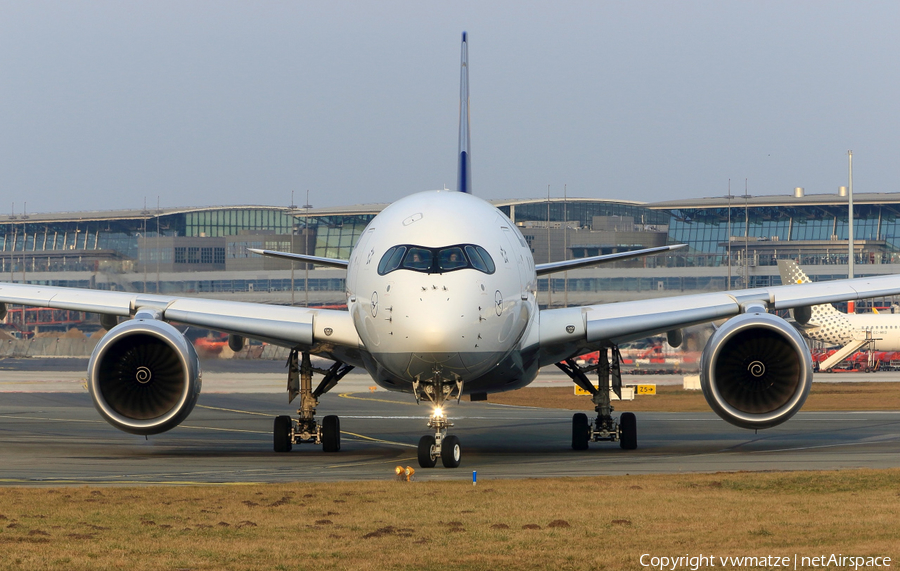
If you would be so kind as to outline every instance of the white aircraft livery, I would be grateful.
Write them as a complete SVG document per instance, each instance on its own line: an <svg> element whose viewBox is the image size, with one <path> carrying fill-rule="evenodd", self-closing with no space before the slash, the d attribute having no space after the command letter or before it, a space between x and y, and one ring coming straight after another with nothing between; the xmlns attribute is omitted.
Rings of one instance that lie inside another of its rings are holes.
<svg viewBox="0 0 900 571"><path fill-rule="evenodd" d="M841 345L840 349L819 365L821 369L828 370L860 349L868 348L879 351L900 351L900 315L896 314L864 313L866 314L842 313L830 304L811 306L808 311L792 310L795 326L808 338L832 345ZM779 270L783 284L806 284L813 283L796 262L789 260L778 260Z"/></svg>
<svg viewBox="0 0 900 571"><path fill-rule="evenodd" d="M251 338L290 348L288 390L290 399L300 398L298 417L280 416L274 420L274 450L285 453L300 443L315 443L329 453L340 450L340 421L335 415L317 419L318 398L336 386L351 368L363 367L381 388L408 393L433 407L426 434L419 440L418 459L422 467L458 467L462 456L459 439L451 433L445 405L464 396L484 401L489 394L521 388L533 381L542 366L556 365L592 396L597 416L573 415L572 448L585 450L590 442L611 441L628 450L638 447L636 417L628 411L614 416L609 393L621 390L618 344L662 333L677 347L683 327L727 318L708 342L701 359L701 385L708 404L721 418L739 427L757 429L775 426L791 418L805 402L812 380L811 353L795 327L768 311L789 308L801 313L824 303L900 294L900 275L753 289L599 305L540 310L536 299L538 275L675 249L677 245L537 265L519 230L497 209L472 194L469 140L467 36L462 39L458 190L422 192L398 200L375 217L365 229L348 260L266 251L256 253L346 269L347 311L7 283L0 284L0 315L12 304L95 312L109 331L97 345L88 364L88 388L101 417L120 430L143 435L158 434L178 426L191 413L201 389L200 365L192 346L170 322L227 332L233 350ZM599 350L599 363L589 369L576 364L575 356ZM328 369L311 366L311 354L334 361ZM597 371L599 390L587 377Z"/></svg>

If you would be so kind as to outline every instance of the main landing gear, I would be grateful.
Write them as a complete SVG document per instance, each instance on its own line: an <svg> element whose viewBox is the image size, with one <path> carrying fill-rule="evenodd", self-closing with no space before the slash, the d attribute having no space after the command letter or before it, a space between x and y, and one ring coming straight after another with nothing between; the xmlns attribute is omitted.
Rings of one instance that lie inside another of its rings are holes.
<svg viewBox="0 0 900 571"><path fill-rule="evenodd" d="M435 367L432 379L420 382L418 378L413 382L413 390L417 400L429 400L435 407L427 425L435 431L434 435L426 435L421 438L418 445L418 457L419 465L424 468L431 468L435 466L439 457L445 468L455 468L460 465L461 455L460 441L457 436L447 434L448 429L453 426L445 414L443 405L445 401L455 397L458 402L462 395L463 385L463 380L446 381L441 374L440 367Z"/></svg>
<svg viewBox="0 0 900 571"><path fill-rule="evenodd" d="M334 415L325 416L320 424L314 419L319 397L333 388L353 367L337 361L329 369L320 369L312 366L308 352L301 353L295 349L290 352L287 365L289 370L287 387L291 403L298 395L300 398L299 419L293 419L289 416L277 416L274 422L274 452L289 452L294 444L311 443L322 446L325 452L336 452L340 450L340 424L339 417ZM325 376L315 390L312 389L312 376L315 371Z"/></svg>
<svg viewBox="0 0 900 571"><path fill-rule="evenodd" d="M621 398L621 374L619 365L621 358L617 346L612 346L613 361L611 366L606 347L599 350L598 365L589 367L581 367L575 363L573 359L567 359L562 363L557 363L558 367L570 377L576 385L591 394L597 416L591 424L586 414L578 413L573 416L572 431L572 448L576 450L587 450L589 442L618 441L622 449L632 450L637 448L637 430L635 414L627 412L621 414L618 421L612 417L613 408L610 399L610 388ZM595 388L585 374L597 369L600 387Z"/></svg>

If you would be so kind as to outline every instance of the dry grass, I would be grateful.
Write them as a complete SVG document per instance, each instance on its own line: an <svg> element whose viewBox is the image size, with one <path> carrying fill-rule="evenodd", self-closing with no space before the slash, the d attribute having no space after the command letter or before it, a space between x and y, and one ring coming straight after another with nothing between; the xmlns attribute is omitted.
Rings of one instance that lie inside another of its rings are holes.
<svg viewBox="0 0 900 571"><path fill-rule="evenodd" d="M879 383L814 383L803 411L870 410L900 410L900 383ZM592 411L594 407L589 396L575 396L573 388L535 388L527 387L516 391L490 395L489 402L514 405ZM657 395L641 396L621 404L617 409L639 412L706 412L711 411L701 392L685 390L677 386L657 386ZM652 379L646 379L646 383L652 383Z"/></svg>
<svg viewBox="0 0 900 571"><path fill-rule="evenodd" d="M896 532L900 514L900 470L828 472L629 476L554 480L482 481L476 488L467 482L371 482L314 484L133 488L1 488L0 498L0 569L127 569L135 571L163 569L543 569L637 569L640 555L811 555L838 553L900 558Z"/></svg>

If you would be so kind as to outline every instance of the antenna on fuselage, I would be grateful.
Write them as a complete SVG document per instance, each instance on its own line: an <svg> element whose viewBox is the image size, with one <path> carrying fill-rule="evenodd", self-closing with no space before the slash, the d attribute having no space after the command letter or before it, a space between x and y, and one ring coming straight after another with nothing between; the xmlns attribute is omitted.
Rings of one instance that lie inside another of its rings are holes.
<svg viewBox="0 0 900 571"><path fill-rule="evenodd" d="M470 128L469 105L468 72L467 57L467 32L462 32L461 55L460 96L459 138L458 177L457 190L466 193L471 193L471 176L469 152L470 143L469 126Z"/></svg>

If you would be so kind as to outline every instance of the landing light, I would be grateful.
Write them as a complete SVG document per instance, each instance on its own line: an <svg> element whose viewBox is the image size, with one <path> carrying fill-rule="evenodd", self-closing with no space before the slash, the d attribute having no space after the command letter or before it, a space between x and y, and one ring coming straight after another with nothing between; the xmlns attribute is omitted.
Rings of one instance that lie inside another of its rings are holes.
<svg viewBox="0 0 900 571"><path fill-rule="evenodd" d="M442 408L443 407L435 407L433 415L439 417L444 415Z"/></svg>

